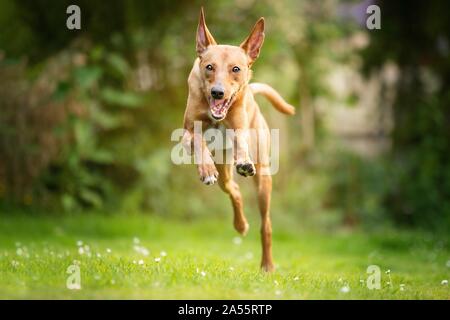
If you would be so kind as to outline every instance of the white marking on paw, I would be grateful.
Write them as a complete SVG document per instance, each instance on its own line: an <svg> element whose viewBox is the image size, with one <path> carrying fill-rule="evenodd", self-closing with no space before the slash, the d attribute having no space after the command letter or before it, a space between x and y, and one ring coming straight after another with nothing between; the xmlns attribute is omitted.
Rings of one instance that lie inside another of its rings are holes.
<svg viewBox="0 0 450 320"><path fill-rule="evenodd" d="M207 185L213 185L216 181L217 183L217 178L214 176L208 176L204 179L203 183Z"/></svg>

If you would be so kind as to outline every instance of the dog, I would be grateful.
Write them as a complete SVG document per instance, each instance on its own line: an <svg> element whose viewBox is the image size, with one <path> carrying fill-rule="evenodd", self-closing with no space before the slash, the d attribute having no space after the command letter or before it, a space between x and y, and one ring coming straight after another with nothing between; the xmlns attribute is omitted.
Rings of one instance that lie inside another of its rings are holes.
<svg viewBox="0 0 450 320"><path fill-rule="evenodd" d="M201 8L196 37L196 47L197 57L188 78L189 93L184 118L184 126L183 145L196 160L200 180L209 186L217 182L222 190L230 196L234 212L233 227L244 236L248 231L249 225L243 211L243 203L238 184L233 179L233 165L235 165L237 173L245 177L254 177L258 195L258 203L262 221L261 226L262 251L261 268L269 273L274 270L272 254L272 228L270 214L270 206L272 183L272 177L267 173L267 155L270 151L270 143L269 128L254 98L257 93L266 97L278 111L290 115L295 114L295 108L289 104L269 85L260 83L249 83L252 73L251 67L258 57L265 38L264 30L265 22L263 17L257 21L250 34L239 46L218 45L206 25L204 12ZM235 131L234 140L233 163L215 163L204 137L193 130L195 121L200 121L202 128L216 127L220 124ZM258 145L258 155L253 160L250 156L249 146ZM255 129L262 133L252 138L245 132L249 129Z"/></svg>

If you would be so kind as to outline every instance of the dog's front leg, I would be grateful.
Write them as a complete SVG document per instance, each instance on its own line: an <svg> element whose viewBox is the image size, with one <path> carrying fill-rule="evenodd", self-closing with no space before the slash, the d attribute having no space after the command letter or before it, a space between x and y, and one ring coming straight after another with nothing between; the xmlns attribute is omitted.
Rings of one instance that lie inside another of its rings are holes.
<svg viewBox="0 0 450 320"><path fill-rule="evenodd" d="M197 165L200 179L204 184L208 185L212 185L217 182L218 172L216 168L210 152L208 148L205 140L202 135L198 133L194 133L194 139L193 137L194 145L194 160Z"/></svg>
<svg viewBox="0 0 450 320"><path fill-rule="evenodd" d="M239 174L246 177L255 175L256 171L255 167L249 155L248 136L249 134L248 129L238 129L235 133L236 148L235 157L236 169Z"/></svg>
<svg viewBox="0 0 450 320"><path fill-rule="evenodd" d="M236 169L239 174L246 177L255 175L256 171L255 166L252 161L249 154L249 147L248 143L249 139L249 127L248 123L247 114L243 107L235 108L236 112L230 113L229 121L228 119L230 128L234 129L235 153L234 152L235 158Z"/></svg>
<svg viewBox="0 0 450 320"><path fill-rule="evenodd" d="M201 133L193 132L186 129L183 139L183 145L187 150L191 154L193 150L194 162L197 166L200 179L204 184L209 185L213 185L217 180L218 176L218 172L216 168L210 152L207 146L206 142Z"/></svg>

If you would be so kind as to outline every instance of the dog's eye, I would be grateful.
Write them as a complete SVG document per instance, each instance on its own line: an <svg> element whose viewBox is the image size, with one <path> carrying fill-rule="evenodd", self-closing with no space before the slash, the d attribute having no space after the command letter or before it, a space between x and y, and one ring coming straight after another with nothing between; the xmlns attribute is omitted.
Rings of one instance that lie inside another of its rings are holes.
<svg viewBox="0 0 450 320"><path fill-rule="evenodd" d="M240 68L236 66L235 65L232 69L233 72L236 73L240 71Z"/></svg>
<svg viewBox="0 0 450 320"><path fill-rule="evenodd" d="M213 66L210 64L209 63L206 67L207 70L212 71L213 70Z"/></svg>

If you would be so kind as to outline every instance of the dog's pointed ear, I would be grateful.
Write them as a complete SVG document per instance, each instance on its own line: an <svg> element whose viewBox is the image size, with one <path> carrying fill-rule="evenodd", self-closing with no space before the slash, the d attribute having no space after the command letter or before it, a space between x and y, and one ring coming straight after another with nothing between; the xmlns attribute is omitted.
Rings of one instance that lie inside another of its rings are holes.
<svg viewBox="0 0 450 320"><path fill-rule="evenodd" d="M265 21L262 16L256 23L252 30L250 34L244 41L240 46L246 52L250 59L250 64L254 62L258 58L262 45L264 41L265 34L264 33Z"/></svg>
<svg viewBox="0 0 450 320"><path fill-rule="evenodd" d="M201 7L199 22L197 30L196 43L196 49L197 53L199 56L205 51L208 46L217 44L213 37L206 26L204 12L203 7Z"/></svg>

